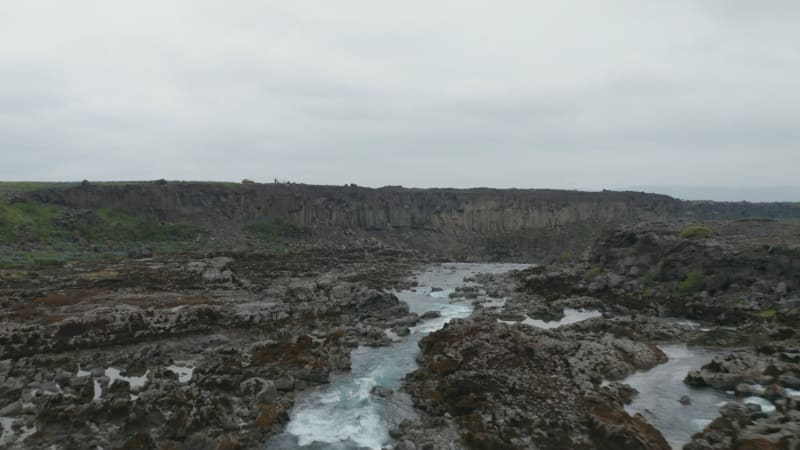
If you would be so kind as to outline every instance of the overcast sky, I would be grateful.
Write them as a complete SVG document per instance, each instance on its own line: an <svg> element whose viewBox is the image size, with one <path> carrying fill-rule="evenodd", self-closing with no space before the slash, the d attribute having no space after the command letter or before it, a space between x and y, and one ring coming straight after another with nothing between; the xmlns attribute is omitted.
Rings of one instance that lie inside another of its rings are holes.
<svg viewBox="0 0 800 450"><path fill-rule="evenodd" d="M575 0L434 1L328 0L310 1L106 0L0 1L0 180L252 179L359 185L542 187L596 189L644 185L711 185L732 187L797 185L800 158L800 3L795 0Z"/></svg>

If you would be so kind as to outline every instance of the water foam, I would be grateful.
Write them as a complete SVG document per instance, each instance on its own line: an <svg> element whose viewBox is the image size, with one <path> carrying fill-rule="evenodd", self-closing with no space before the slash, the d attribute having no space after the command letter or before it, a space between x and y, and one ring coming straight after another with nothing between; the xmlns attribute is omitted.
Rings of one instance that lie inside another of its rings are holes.
<svg viewBox="0 0 800 450"><path fill-rule="evenodd" d="M554 329L566 325L583 321L588 319L603 316L600 311L588 309L578 309L566 308L564 311L564 317L557 321L545 321L531 318L526 315L524 320L517 322L498 319L498 322L510 324L520 323L544 329Z"/></svg>

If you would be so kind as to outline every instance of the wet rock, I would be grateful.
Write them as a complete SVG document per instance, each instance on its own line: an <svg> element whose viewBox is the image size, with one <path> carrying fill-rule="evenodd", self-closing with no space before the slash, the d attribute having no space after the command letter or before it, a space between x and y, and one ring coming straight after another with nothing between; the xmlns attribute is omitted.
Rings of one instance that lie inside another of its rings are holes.
<svg viewBox="0 0 800 450"><path fill-rule="evenodd" d="M410 333L410 329L407 327L396 327L390 330L398 336L408 336Z"/></svg>
<svg viewBox="0 0 800 450"><path fill-rule="evenodd" d="M22 404L18 401L14 401L1 408L0 409L0 415L5 417L14 416L22 412Z"/></svg>
<svg viewBox="0 0 800 450"><path fill-rule="evenodd" d="M398 450L416 450L417 446L412 442L408 440L403 440L396 445L395 449Z"/></svg>
<svg viewBox="0 0 800 450"><path fill-rule="evenodd" d="M62 268L50 270L30 292L18 291L25 302L37 298L38 315L26 323L15 322L15 297L0 308L13 314L0 317L0 406L21 425L36 426L39 432L25 440L26 448L49 448L54 444L68 448L148 448L154 442L158 448L257 448L284 424L295 392L327 382L330 371L349 369L349 352L356 346L389 342L382 331L391 327L408 328L420 319L388 291L392 278L407 271L410 265L398 270L398 253L365 261L363 248L351 259L340 259L341 249L330 257L311 251L299 257L243 257L234 268L255 281L244 287L228 259L207 258L199 261L157 256L155 260L87 263L77 270L67 266L53 279L46 278ZM146 376L148 383L141 389L119 378L112 383L105 374L107 367L123 368L122 377ZM192 379L181 381L167 366L193 368ZM255 336L263 344L248 349ZM75 376L78 366L90 376Z"/></svg>
<svg viewBox="0 0 800 450"><path fill-rule="evenodd" d="M69 386L72 375L71 373L66 371L62 369L57 369L56 373L54 378L56 383L61 386Z"/></svg>
<svg viewBox="0 0 800 450"><path fill-rule="evenodd" d="M721 417L715 420L700 433L694 435L691 442L684 447L693 450L708 449L741 448L775 449L786 448L795 448L800 445L800 411L792 410L767 414L763 413L760 406L755 404L742 404L738 402L731 402L720 409Z"/></svg>
<svg viewBox="0 0 800 450"><path fill-rule="evenodd" d="M205 269L202 275L203 281L207 282L211 282L230 281L232 277L232 273L229 271L221 271L213 267Z"/></svg>
<svg viewBox="0 0 800 450"><path fill-rule="evenodd" d="M710 386L722 390L733 390L741 383L756 384L767 365L766 361L750 353L739 352L715 357L711 362L700 369L689 373L684 381L687 385L696 386Z"/></svg>
<svg viewBox="0 0 800 450"><path fill-rule="evenodd" d="M759 395L763 393L763 388L758 388L752 384L741 383L736 386L735 391L737 395L742 396L746 396Z"/></svg>
<svg viewBox="0 0 800 450"><path fill-rule="evenodd" d="M108 387L108 391L113 395L125 396L130 394L131 390L131 385L127 380L119 379L115 379Z"/></svg>
<svg viewBox="0 0 800 450"><path fill-rule="evenodd" d="M779 383L784 386L796 390L800 390L800 377L784 374L779 377Z"/></svg>
<svg viewBox="0 0 800 450"><path fill-rule="evenodd" d="M322 367L306 366L301 369L294 372L294 377L301 380L308 381L321 384L328 383L329 379L329 375L330 371L326 368Z"/></svg>
<svg viewBox="0 0 800 450"><path fill-rule="evenodd" d="M256 402L263 403L272 403L276 401L278 397L278 395L276 387L272 381L259 378L250 378L240 383L240 390L242 394L251 396Z"/></svg>
<svg viewBox="0 0 800 450"><path fill-rule="evenodd" d="M0 361L0 383L5 381L12 367L13 363L11 359L8 359Z"/></svg>
<svg viewBox="0 0 800 450"><path fill-rule="evenodd" d="M222 270L229 264L233 262L233 258L221 256L219 257L215 257L208 260L208 266L215 269Z"/></svg>
<svg viewBox="0 0 800 450"><path fill-rule="evenodd" d="M635 370L638 364L648 364L660 360L657 349L648 350L648 345L620 341L612 337L583 330L543 330L525 326L507 325L486 317L479 316L468 320L456 320L421 340L422 367L407 378L408 387L417 406L433 416L453 415L461 441L480 448L605 448L620 448L669 449L660 433L640 419L630 417L624 410L621 396L612 389L593 383L612 374L617 377ZM558 434L540 432L558 429ZM425 442L420 435L416 445ZM649 350L652 356L644 357Z"/></svg>
<svg viewBox="0 0 800 450"><path fill-rule="evenodd" d="M441 317L441 312L439 311L427 311L420 316L420 319L424 320L428 320Z"/></svg>
<svg viewBox="0 0 800 450"><path fill-rule="evenodd" d="M155 450L158 448L155 442L152 437L145 433L139 433L135 434L127 439L121 448L123 450Z"/></svg>
<svg viewBox="0 0 800 450"><path fill-rule="evenodd" d="M274 380L275 388L282 391L290 391L294 389L295 382L294 378L290 375L284 375Z"/></svg>
<svg viewBox="0 0 800 450"><path fill-rule="evenodd" d="M776 310L783 314L796 315L794 316L800 315L800 299L796 298L791 298L793 299L788 299L779 301L776 305Z"/></svg>
<svg viewBox="0 0 800 450"><path fill-rule="evenodd" d="M386 398L390 397L394 394L393 390L380 385L376 385L371 389L370 393L374 396L381 398Z"/></svg>
<svg viewBox="0 0 800 450"><path fill-rule="evenodd" d="M186 271L194 273L200 274L204 271L207 266L207 263L202 261L192 261L186 264Z"/></svg>
<svg viewBox="0 0 800 450"><path fill-rule="evenodd" d="M608 287L613 288L615 288L619 286L623 283L625 279L624 277L614 273L608 273L607 276L607 283Z"/></svg>
<svg viewBox="0 0 800 450"><path fill-rule="evenodd" d="M771 384L764 388L760 396L770 401L774 401L783 397L784 395L784 389L782 386L775 384Z"/></svg>
<svg viewBox="0 0 800 450"><path fill-rule="evenodd" d="M679 402L683 405L689 405L692 403L690 397L686 395L683 395L679 400Z"/></svg>
<svg viewBox="0 0 800 450"><path fill-rule="evenodd" d="M420 316L414 313L412 313L404 317L389 322L389 325L393 327L408 327L416 325L421 320Z"/></svg>
<svg viewBox="0 0 800 450"><path fill-rule="evenodd" d="M605 389L614 397L623 404L629 404L638 393L636 389L632 387L627 384L615 382L609 384L605 386Z"/></svg>

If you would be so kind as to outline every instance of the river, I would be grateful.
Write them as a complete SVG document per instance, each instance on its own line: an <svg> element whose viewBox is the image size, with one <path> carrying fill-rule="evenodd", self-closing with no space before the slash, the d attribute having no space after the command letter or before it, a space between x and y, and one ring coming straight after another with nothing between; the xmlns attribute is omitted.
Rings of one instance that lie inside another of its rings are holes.
<svg viewBox="0 0 800 450"><path fill-rule="evenodd" d="M305 449L309 450L324 449L338 450L377 449L392 445L389 430L405 420L416 416L410 397L400 389L404 376L417 368L415 357L419 350L418 343L422 337L442 327L450 320L469 316L474 308L469 301L454 301L448 297L457 287L475 285L463 280L479 273L502 273L527 267L519 264L474 264L460 263L430 267L414 275L419 285L414 289L395 292L399 299L408 303L411 311L420 314L429 311L439 311L440 317L420 322L408 336L400 338L389 347L359 347L351 352L351 371L332 374L329 384L314 389L298 397L285 432L270 441L267 448L283 450ZM645 419L661 431L673 448L679 448L716 416L719 408L728 399L725 394L711 389L693 389L683 384L683 378L689 370L698 368L713 358L713 353L688 348L684 345L662 346L670 361L650 370L638 372L623 381L638 390L639 394L626 409L631 414L641 413ZM548 322L526 319L523 323L544 328L551 328L597 316L597 311L568 310L560 321ZM394 394L384 399L370 394L375 385L394 390ZM679 401L684 394L691 398L691 404L683 405Z"/></svg>
<svg viewBox="0 0 800 450"><path fill-rule="evenodd" d="M270 442L268 448L283 449L331 449L336 450L377 449L392 443L388 431L406 418L413 418L415 414L410 397L400 390L403 377L417 368L415 357L419 350L417 345L422 337L442 327L450 320L469 316L474 308L469 301L453 301L448 297L457 287L475 285L463 279L481 273L502 273L528 266L517 264L479 264L459 263L431 267L416 274L418 285L415 289L395 292L399 299L408 303L411 311L420 314L429 311L440 311L440 317L423 321L411 329L411 333L388 347L359 347L351 353L351 372L332 374L330 383L299 397L290 414L290 421L285 432ZM394 394L385 400L369 393L375 385L394 389Z"/></svg>

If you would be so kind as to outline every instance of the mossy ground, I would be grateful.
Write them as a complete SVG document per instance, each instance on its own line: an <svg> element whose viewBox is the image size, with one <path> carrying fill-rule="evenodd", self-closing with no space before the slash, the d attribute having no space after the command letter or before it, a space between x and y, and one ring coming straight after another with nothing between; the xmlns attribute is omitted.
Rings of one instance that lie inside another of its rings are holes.
<svg viewBox="0 0 800 450"><path fill-rule="evenodd" d="M679 234L681 238L691 239L704 238L709 236L712 234L712 230L706 226L694 224L685 227Z"/></svg>
<svg viewBox="0 0 800 450"><path fill-rule="evenodd" d="M125 256L131 248L147 247L154 251L171 252L182 251L197 235L198 231L193 225L178 223L161 223L133 215L123 210L109 209L99 209L88 211L74 211L64 207L31 201L9 201L10 196L1 194L30 189L39 189L52 183L0 183L0 268L9 269L62 264L73 259L94 260Z"/></svg>
<svg viewBox="0 0 800 450"><path fill-rule="evenodd" d="M306 236L310 234L310 230L306 227L299 226L279 217L265 217L245 225L245 231L252 236L260 240L269 242L278 240L282 238L296 238Z"/></svg>
<svg viewBox="0 0 800 450"><path fill-rule="evenodd" d="M776 318L778 312L774 309L768 309L766 310L760 311L752 314L756 317L766 319L772 319Z"/></svg>
<svg viewBox="0 0 800 450"><path fill-rule="evenodd" d="M687 274L685 279L678 284L677 290L682 293L687 294L701 291L705 286L705 280L704 275L702 271L692 271Z"/></svg>

